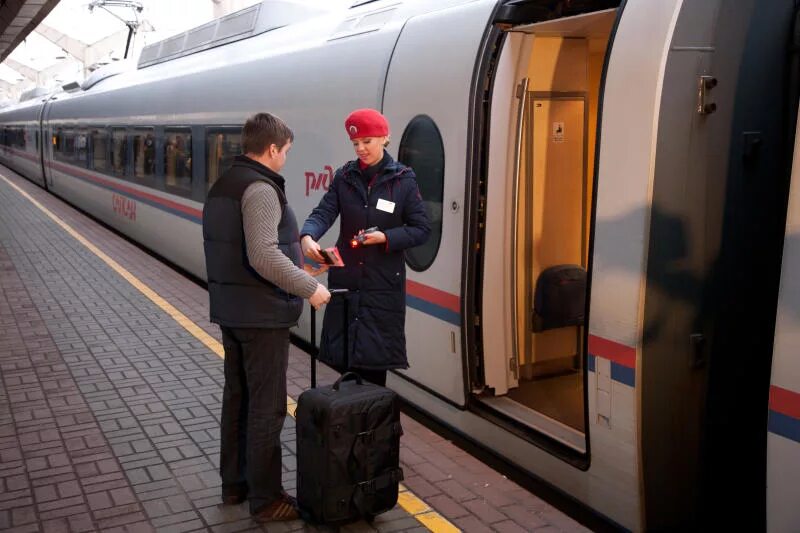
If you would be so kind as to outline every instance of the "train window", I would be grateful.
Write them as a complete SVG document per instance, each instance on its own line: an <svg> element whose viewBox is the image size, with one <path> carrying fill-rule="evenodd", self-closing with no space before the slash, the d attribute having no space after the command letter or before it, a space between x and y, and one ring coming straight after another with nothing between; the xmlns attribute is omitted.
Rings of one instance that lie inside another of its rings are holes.
<svg viewBox="0 0 800 533"><path fill-rule="evenodd" d="M56 159L60 161L70 162L74 160L75 138L75 132L68 130L60 130L58 141L58 147Z"/></svg>
<svg viewBox="0 0 800 533"><path fill-rule="evenodd" d="M110 172L108 157L109 147L109 132L105 129L97 128L91 131L92 157L92 168L97 171L104 172Z"/></svg>
<svg viewBox="0 0 800 533"><path fill-rule="evenodd" d="M54 159L58 159L61 151L62 147L61 137L63 133L61 129L54 129L52 135L52 141L53 155Z"/></svg>
<svg viewBox="0 0 800 533"><path fill-rule="evenodd" d="M75 150L75 159L78 164L83 167L87 167L88 142L87 137L87 130L81 130L76 132L75 133L75 138L74 142Z"/></svg>
<svg viewBox="0 0 800 533"><path fill-rule="evenodd" d="M24 149L25 145L25 139L24 128L18 127L14 127L16 128L12 128L12 146Z"/></svg>
<svg viewBox="0 0 800 533"><path fill-rule="evenodd" d="M133 168L135 181L151 186L155 184L155 141L154 130L150 128L133 129Z"/></svg>
<svg viewBox="0 0 800 533"><path fill-rule="evenodd" d="M113 128L111 138L111 154L112 172L114 175L123 177L126 175L127 153L127 137L125 128Z"/></svg>
<svg viewBox="0 0 800 533"><path fill-rule="evenodd" d="M210 130L207 134L207 151L208 155L207 176L207 191L213 184L219 177L224 172L231 166L234 156L241 154L241 128L226 128Z"/></svg>
<svg viewBox="0 0 800 533"><path fill-rule="evenodd" d="M173 128L165 130L164 171L166 188L171 192L186 197L191 197L192 189L192 167L191 130L187 128Z"/></svg>
<svg viewBox="0 0 800 533"><path fill-rule="evenodd" d="M440 244L442 232L442 214L445 158L442 137L434 121L427 115L418 115L412 119L403 134L399 147L398 160L412 168L415 172L420 193L428 211L431 225L431 236L425 244L406 251L406 259L409 266L416 271L423 271L430 267L436 257Z"/></svg>
<svg viewBox="0 0 800 533"><path fill-rule="evenodd" d="M73 159L75 150L75 133L72 131L66 131L62 138L64 143L63 156L66 158Z"/></svg>

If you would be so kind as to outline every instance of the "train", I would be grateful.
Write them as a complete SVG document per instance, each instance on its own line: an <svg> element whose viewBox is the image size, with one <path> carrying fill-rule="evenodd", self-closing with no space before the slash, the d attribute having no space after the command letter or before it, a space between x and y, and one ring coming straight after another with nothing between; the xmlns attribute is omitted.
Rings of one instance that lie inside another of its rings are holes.
<svg viewBox="0 0 800 533"><path fill-rule="evenodd" d="M504 462L513 472L545 484L616 527L632 531L705 530L733 526L750 531L800 531L800 361L800 155L796 137L800 68L800 18L794 0L360 0L349 6L314 6L290 0L268 0L144 48L135 64L113 64L55 92L37 93L0 111L0 162L197 277L205 278L201 227L203 201L209 188L241 150L241 126L252 113L268 110L286 120L296 136L285 170L287 197L302 221L329 187L337 167L354 158L342 121L355 108L379 109L392 125L391 155L413 168L434 229L428 242L407 252L406 331L410 369L390 372L388 383L415 410ZM301 341L311 339L308 308L293 333ZM333 245L334 227L320 244Z"/></svg>

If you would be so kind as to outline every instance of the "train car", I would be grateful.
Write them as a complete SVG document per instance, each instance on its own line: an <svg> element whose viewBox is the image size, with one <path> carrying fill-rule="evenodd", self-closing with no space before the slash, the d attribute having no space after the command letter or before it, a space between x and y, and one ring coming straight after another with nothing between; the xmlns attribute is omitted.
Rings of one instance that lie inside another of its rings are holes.
<svg viewBox="0 0 800 533"><path fill-rule="evenodd" d="M194 275L205 277L200 219L206 192L240 149L242 123L252 113L266 109L288 121L296 137L285 171L288 198L300 217L310 212L330 185L335 168L354 157L342 121L356 107L380 108L393 127L392 155L413 167L434 228L429 242L407 253L407 334L410 369L391 373L388 383L413 407L504 460L515 473L537 479L617 525L635 531L737 526L750 530L792 531L800 526L786 463L797 464L797 434L776 444L774 412L797 419L796 400L770 405L770 372L776 373L772 391L800 391L792 345L792 289L778 297L798 100L796 3L786 0L361 0L348 9L313 8L286 0L269 0L144 49L135 68L96 72L80 86L0 113L4 134L3 162ZM17 129L39 126L39 142L20 151ZM784 282L792 277L791 238L787 236ZM311 338L307 313L294 332L299 340ZM38 165L22 166L40 148ZM321 242L332 244L334 229Z"/></svg>
<svg viewBox="0 0 800 533"><path fill-rule="evenodd" d="M0 130L0 162L8 166L38 184L44 186L42 163L42 144L45 140L41 135L41 118L40 114L43 109L43 102L38 97L21 99L20 103L12 108L3 110L2 128Z"/></svg>

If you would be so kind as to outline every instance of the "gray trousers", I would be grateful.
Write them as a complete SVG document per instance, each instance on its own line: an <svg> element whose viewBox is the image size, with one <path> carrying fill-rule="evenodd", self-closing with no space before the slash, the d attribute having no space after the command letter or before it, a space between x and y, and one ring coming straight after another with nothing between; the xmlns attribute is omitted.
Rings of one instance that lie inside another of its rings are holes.
<svg viewBox="0 0 800 533"><path fill-rule="evenodd" d="M280 436L287 410L286 376L288 363L289 329L228 328L221 327L225 354L224 366L225 382L222 405L220 470L223 497L229 495L247 496L252 514L273 502L282 492L282 459Z"/></svg>

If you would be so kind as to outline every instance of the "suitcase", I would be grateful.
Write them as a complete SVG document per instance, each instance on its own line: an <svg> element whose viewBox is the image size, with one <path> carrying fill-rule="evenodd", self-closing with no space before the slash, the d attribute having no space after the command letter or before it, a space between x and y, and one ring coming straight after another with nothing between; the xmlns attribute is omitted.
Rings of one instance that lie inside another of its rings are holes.
<svg viewBox="0 0 800 533"><path fill-rule="evenodd" d="M301 513L306 520L327 524L341 524L361 519L370 520L377 515L393 508L397 504L399 484L403 476L399 463L399 444L401 433L399 401L396 394L387 388L365 382L356 373L348 372L330 386L315 387L315 314L312 308L312 388L300 394L296 411L297 496ZM345 303L345 318L348 311Z"/></svg>

